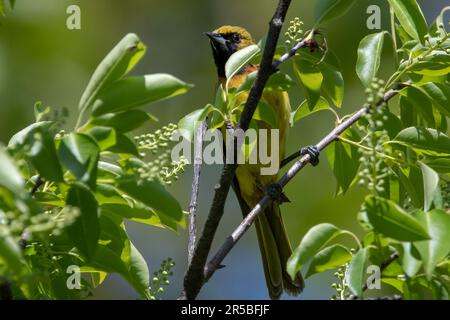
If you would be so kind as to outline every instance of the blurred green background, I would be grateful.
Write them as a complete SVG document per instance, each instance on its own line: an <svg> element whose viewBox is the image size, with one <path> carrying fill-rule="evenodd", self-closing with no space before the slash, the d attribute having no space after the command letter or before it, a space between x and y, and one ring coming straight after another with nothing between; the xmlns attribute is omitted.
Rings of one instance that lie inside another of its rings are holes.
<svg viewBox="0 0 450 320"><path fill-rule="evenodd" d="M209 44L203 33L224 24L241 25L251 31L255 39L263 38L277 2L276 0L138 0L128 1L94 0L17 0L15 9L5 18L1 18L0 37L0 142L6 144L12 134L34 121L33 106L37 100L56 108L66 107L71 113L66 128L71 129L76 118L78 101L95 67L112 47L128 32L136 32L148 46L148 53L134 72L138 74L164 72L172 74L196 86L188 94L145 108L160 119L158 123L153 123L145 130L149 132L170 122L176 123L182 116L213 101L216 82L216 76ZM362 230L356 222L356 215L365 191L355 186L344 196L334 197L335 181L324 155L320 164L317 168L308 167L287 188L286 193L293 202L282 206L285 221L293 245L297 245L303 234L315 224L329 222L355 231L360 234ZM364 91L356 76L354 68L358 43L364 35L373 32L366 27L366 7L375 4L382 8L382 28L389 28L389 17L386 0L360 0L346 16L330 22L322 27L330 48L341 60L346 86L344 109L338 112L345 114L355 110L364 102ZM227 267L217 272L199 295L204 299L267 299L267 294L254 230L251 230L224 261ZM137 224L129 223L128 228L131 238L147 260L151 271L158 269L161 261L170 256L177 262L172 283L162 297L175 300L180 290L186 264L186 230L181 230L178 234ZM306 119L291 130L288 151L296 151L299 147L315 142L333 127L334 119L329 113L319 114ZM118 276L110 275L93 297L100 299L134 299L138 296L127 283ZM330 271L308 279L304 293L299 299L329 299L334 292L330 285L335 281ZM220 166L204 168L201 184L200 226L203 222L211 201L213 188L220 172ZM241 217L234 195L230 194L226 212L214 245L219 245L240 221ZM293 1L287 20L297 16L305 22L305 29L313 25L313 1ZM170 189L186 209L191 187L192 170L190 169ZM66 8L73 3L81 7L82 30L69 31L66 27ZM448 0L419 0L429 23L433 20L444 6L450 4ZM382 73L387 77L392 71L394 65L387 55L382 64ZM290 91L292 108L296 108L302 98L297 87Z"/></svg>

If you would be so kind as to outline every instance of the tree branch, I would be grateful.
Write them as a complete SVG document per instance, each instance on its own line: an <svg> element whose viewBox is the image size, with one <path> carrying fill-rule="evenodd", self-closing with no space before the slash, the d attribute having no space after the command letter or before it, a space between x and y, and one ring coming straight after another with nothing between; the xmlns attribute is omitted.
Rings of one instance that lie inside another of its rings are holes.
<svg viewBox="0 0 450 320"><path fill-rule="evenodd" d="M207 127L206 121L202 121L199 126L195 135L195 139L194 150L195 154L194 159L194 169L192 185L191 197L189 207L189 223L188 256L188 264L191 264L192 258L194 254L196 239L197 230L196 223L196 216L198 204L199 184L201 172L202 156L203 146L203 142Z"/></svg>
<svg viewBox="0 0 450 320"><path fill-rule="evenodd" d="M266 194L255 207L249 213L235 230L226 240L214 256L208 263L204 271L204 276L207 281L211 277L221 264L224 259L234 246L250 227L256 219L273 200ZM364 116L369 110L369 106L364 106L336 127L316 145L317 149L321 151L334 141L345 131ZM311 160L310 154L308 154L303 156L292 166L278 182L278 183L283 189ZM393 98L405 84L399 84L393 89L388 91L383 98L377 105L379 106Z"/></svg>
<svg viewBox="0 0 450 320"><path fill-rule="evenodd" d="M204 269L218 225L223 215L225 202L229 192L233 177L237 168L237 164L226 164L223 169L219 183L215 188L215 192L212 205L203 230L193 254L192 260L185 275L184 286L180 299L195 299L199 292L205 282L204 273ZM273 59L276 49L279 37L291 0L279 0L276 11L270 23L268 36L259 70L240 118L238 127L245 131L247 130L257 106L260 100L267 81L274 71L273 64Z"/></svg>
<svg viewBox="0 0 450 320"><path fill-rule="evenodd" d="M42 185L44 182L44 181L40 175L38 175L34 185L33 186L32 191L31 189L30 194L33 198L35 194Z"/></svg>

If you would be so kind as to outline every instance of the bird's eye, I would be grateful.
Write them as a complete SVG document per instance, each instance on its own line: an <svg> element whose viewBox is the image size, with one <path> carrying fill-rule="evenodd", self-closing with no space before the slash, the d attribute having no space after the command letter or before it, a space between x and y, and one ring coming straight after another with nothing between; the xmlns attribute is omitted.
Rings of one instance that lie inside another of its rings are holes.
<svg viewBox="0 0 450 320"><path fill-rule="evenodd" d="M241 36L238 34L236 33L232 35L232 40L237 43L241 41Z"/></svg>

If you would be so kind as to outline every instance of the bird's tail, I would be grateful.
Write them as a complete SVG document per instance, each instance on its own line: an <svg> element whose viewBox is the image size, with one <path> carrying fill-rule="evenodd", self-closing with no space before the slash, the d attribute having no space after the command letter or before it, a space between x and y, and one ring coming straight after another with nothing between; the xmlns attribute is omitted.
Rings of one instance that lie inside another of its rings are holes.
<svg viewBox="0 0 450 320"><path fill-rule="evenodd" d="M278 204L274 203L266 209L264 213L257 218L256 223L256 227L259 245L261 253L266 281L271 299L278 299L283 291L283 288L289 295L297 295L302 292L304 285L304 281L300 272L296 276L295 280L292 280L286 269L287 261L291 255L292 251L286 231L283 223L282 218Z"/></svg>

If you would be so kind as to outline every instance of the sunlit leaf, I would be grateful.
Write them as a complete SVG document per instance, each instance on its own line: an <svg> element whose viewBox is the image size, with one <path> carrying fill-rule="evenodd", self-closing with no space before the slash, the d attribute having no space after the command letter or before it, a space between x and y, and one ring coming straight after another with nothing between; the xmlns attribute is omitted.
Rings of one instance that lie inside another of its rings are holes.
<svg viewBox="0 0 450 320"><path fill-rule="evenodd" d="M426 128L410 127L403 130L396 136L392 142L403 145L412 149L419 153L438 156L446 156L450 155L450 140L448 136L443 133L438 131L434 129Z"/></svg>
<svg viewBox="0 0 450 320"><path fill-rule="evenodd" d="M22 254L22 251L19 245L14 239L7 228L3 226L0 226L0 260L5 263L12 272L20 273L25 266L25 261Z"/></svg>
<svg viewBox="0 0 450 320"><path fill-rule="evenodd" d="M353 293L358 297L362 297L363 293L363 288L365 283L366 267L368 262L368 258L370 247L365 247L357 252L353 257L349 265L346 275L346 282Z"/></svg>
<svg viewBox="0 0 450 320"><path fill-rule="evenodd" d="M92 189L95 189L97 173L97 165L99 158L100 149L93 139L86 135L76 133L72 133L61 140L59 148L58 155L61 162L76 178L85 183Z"/></svg>
<svg viewBox="0 0 450 320"><path fill-rule="evenodd" d="M330 145L326 150L329 162L337 181L337 194L340 192L345 193L351 185L357 174L360 164L360 154L357 147L340 141L337 141ZM357 142L361 139L355 130L347 130L344 134L340 135L344 138Z"/></svg>
<svg viewBox="0 0 450 320"><path fill-rule="evenodd" d="M345 264L351 260L352 256L349 250L343 246L336 244L338 245L333 245L322 250L313 258L311 262L307 273L305 277L307 278L317 273L320 273L328 270L332 270Z"/></svg>
<svg viewBox="0 0 450 320"><path fill-rule="evenodd" d="M450 216L447 212L436 209L429 212L418 211L413 214L419 222L423 225L431 237L431 240L417 242L414 244L417 248L423 260L425 271L429 279L430 279L437 264L443 260L450 252Z"/></svg>
<svg viewBox="0 0 450 320"><path fill-rule="evenodd" d="M4 147L0 144L0 186L6 187L8 189L17 194L22 194L24 189L25 184L22 176L11 158L8 154Z"/></svg>
<svg viewBox="0 0 450 320"><path fill-rule="evenodd" d="M114 128L117 132L124 133L129 132L136 129L140 127L151 119L150 115L145 112L141 110L132 110L119 113L113 113L105 114L99 117L92 118L87 125L86 128L91 128L94 126L99 126L110 127Z"/></svg>
<svg viewBox="0 0 450 320"><path fill-rule="evenodd" d="M184 117L178 122L178 129L181 130L182 136L190 142L194 136L195 131L199 122L204 120L210 113L217 109L213 105L208 104L204 108L195 110ZM220 112L217 113L220 114Z"/></svg>
<svg viewBox="0 0 450 320"><path fill-rule="evenodd" d="M375 231L380 233L386 236L401 241L415 241L426 240L430 237L427 232L417 220L401 208L394 202L390 200L375 196L368 196L365 201L365 209L370 223Z"/></svg>
<svg viewBox="0 0 450 320"><path fill-rule="evenodd" d="M331 107L326 99L322 97L320 97L318 101L312 110L309 109L307 103L308 105L307 100L304 100L296 110L291 113L291 118L290 122L292 127L297 121L298 121L311 115L317 112L326 110L330 111Z"/></svg>
<svg viewBox="0 0 450 320"><path fill-rule="evenodd" d="M93 116L99 116L108 113L126 111L140 106L179 95L187 92L193 86L167 74L153 74L144 76L128 77L113 83L104 90L99 93L95 101L93 108Z"/></svg>
<svg viewBox="0 0 450 320"><path fill-rule="evenodd" d="M450 87L444 84L428 82L417 88L424 92L433 102L433 105L437 108L444 114L448 117L450 117Z"/></svg>
<svg viewBox="0 0 450 320"><path fill-rule="evenodd" d="M388 0L390 5L393 9L396 16L404 30L413 38L419 40L424 41L424 37L428 31L427 23L419 5L417 4L416 0Z"/></svg>
<svg viewBox="0 0 450 320"><path fill-rule="evenodd" d="M311 64L310 60L302 59L296 59L294 62L294 72L302 87L306 97L308 101L308 105L311 111L314 108L320 97L320 93L323 81L323 76L320 70L317 65Z"/></svg>
<svg viewBox="0 0 450 320"><path fill-rule="evenodd" d="M146 47L139 39L137 35L133 34L128 34L118 43L99 65L92 76L85 90L79 103L79 110L86 110L94 101L99 92L114 82L120 79L125 75L136 65L146 52Z"/></svg>
<svg viewBox="0 0 450 320"><path fill-rule="evenodd" d="M261 49L256 45L252 45L240 50L233 54L227 61L225 68L225 73L228 80L230 79L249 63L252 59L254 57L259 53Z"/></svg>
<svg viewBox="0 0 450 320"><path fill-rule="evenodd" d="M296 275L301 268L307 261L313 257L330 241L337 236L343 232L340 229L331 224L325 223L324 224L320 224L313 227L308 231L302 239L299 245L295 250L289 259L287 263L287 271L293 280L296 276Z"/></svg>
<svg viewBox="0 0 450 320"><path fill-rule="evenodd" d="M369 87L376 76L380 66L381 56L383 49L384 38L387 33L386 31L382 31L382 32L371 34L367 36L360 42L358 50L358 58L356 66L356 71L359 77L363 83L365 87Z"/></svg>
<svg viewBox="0 0 450 320"><path fill-rule="evenodd" d="M427 212L431 207L435 194L438 190L439 180L439 175L431 168L422 162L418 162L421 168L423 178L424 194L424 211Z"/></svg>
<svg viewBox="0 0 450 320"><path fill-rule="evenodd" d="M94 195L83 185L79 183L74 183L69 190L66 201L67 205L78 208L81 214L76 219L74 223L67 228L69 236L78 249L88 260L93 258L96 252L100 231L99 222L99 215L97 202Z"/></svg>
<svg viewBox="0 0 450 320"><path fill-rule="evenodd" d="M155 180L153 181L148 180L138 181L135 176L126 176L117 180L117 187L128 195L150 207L157 213L162 221L165 219L169 220L181 225L183 223L184 217L181 207L177 200L168 192L162 184Z"/></svg>

